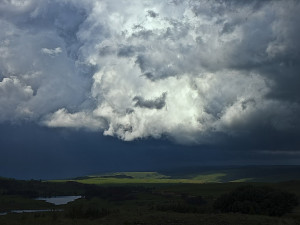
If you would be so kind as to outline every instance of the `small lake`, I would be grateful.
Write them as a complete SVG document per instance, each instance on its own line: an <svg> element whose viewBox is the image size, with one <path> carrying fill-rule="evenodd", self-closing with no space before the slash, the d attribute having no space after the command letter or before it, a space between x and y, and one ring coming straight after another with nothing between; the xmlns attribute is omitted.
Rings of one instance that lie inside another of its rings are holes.
<svg viewBox="0 0 300 225"><path fill-rule="evenodd" d="M82 196L55 196L57 197L43 198L37 198L34 200L40 200L45 201L49 203L51 203L55 205L61 205L66 204L75 200L78 199L82 198ZM0 216L6 215L9 213L25 213L42 212L59 211L64 211L61 209L55 209L57 210L49 209L46 209L42 210L11 210L8 212L4 212L0 213Z"/></svg>
<svg viewBox="0 0 300 225"><path fill-rule="evenodd" d="M75 200L78 199L82 198L82 196L55 196L57 197L43 198L37 198L34 200L42 200L47 202L50 203L57 205L61 205L66 204Z"/></svg>

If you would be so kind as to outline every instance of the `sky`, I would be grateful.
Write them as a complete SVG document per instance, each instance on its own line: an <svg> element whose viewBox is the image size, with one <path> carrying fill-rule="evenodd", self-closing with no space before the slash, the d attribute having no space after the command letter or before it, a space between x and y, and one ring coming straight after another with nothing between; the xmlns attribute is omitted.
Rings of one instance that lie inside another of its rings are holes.
<svg viewBox="0 0 300 225"><path fill-rule="evenodd" d="M236 0L75 0L1 0L0 8L0 176L23 178L61 178L107 171L140 171L200 165L287 164L300 164L300 13L300 2L296 0L275 1L261 0L240 1Z"/></svg>

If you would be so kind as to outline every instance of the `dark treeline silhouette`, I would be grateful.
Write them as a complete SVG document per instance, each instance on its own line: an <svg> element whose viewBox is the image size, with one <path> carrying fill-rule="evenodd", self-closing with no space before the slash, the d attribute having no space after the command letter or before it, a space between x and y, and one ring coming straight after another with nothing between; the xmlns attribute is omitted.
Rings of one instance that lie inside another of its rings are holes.
<svg viewBox="0 0 300 225"><path fill-rule="evenodd" d="M59 183L55 182L45 182L38 180L20 180L0 178L0 195L16 195L33 198L34 197L48 197L52 196L75 195L84 195L86 189L86 185L75 182L65 182Z"/></svg>
<svg viewBox="0 0 300 225"><path fill-rule="evenodd" d="M96 197L114 201L134 199L134 194L141 192L147 192L152 190L152 188L146 188L141 186L137 187L132 186L128 187L124 186L118 186L106 187L90 184L83 184L71 181L65 182L45 182L37 180L28 180L30 181L10 179L0 178L0 195L15 195L32 198L39 197L63 196L68 195L78 195L85 196L85 198L90 199Z"/></svg>
<svg viewBox="0 0 300 225"><path fill-rule="evenodd" d="M86 187L85 196L86 199L90 199L94 197L98 197L104 199L112 201L119 201L135 199L135 194L143 192L143 193L147 192L151 192L154 188L148 188L141 186L114 186L100 187L96 185L92 185L87 188Z"/></svg>
<svg viewBox="0 0 300 225"><path fill-rule="evenodd" d="M110 214L112 212L107 208L100 208L94 205L90 204L79 204L77 205L73 205L67 208L64 214L65 214L66 217L74 219L74 218L81 219L87 218L92 219L94 219L104 217Z"/></svg>
<svg viewBox="0 0 300 225"><path fill-rule="evenodd" d="M182 196L183 199L189 204L193 205L197 205L199 206L207 204L207 201L201 196L186 196L188 197Z"/></svg>
<svg viewBox="0 0 300 225"><path fill-rule="evenodd" d="M170 203L168 204L162 204L156 205L154 209L158 211L164 211L164 212L168 211L180 213L197 213L201 212L198 207L189 205L188 204L176 203Z"/></svg>
<svg viewBox="0 0 300 225"><path fill-rule="evenodd" d="M214 203L214 207L216 211L225 212L236 212L248 214L260 214L274 216L281 216L292 211L294 207L298 205L298 199L296 195L291 193L286 192L268 187L257 187L249 185L240 187L228 194L221 195Z"/></svg>

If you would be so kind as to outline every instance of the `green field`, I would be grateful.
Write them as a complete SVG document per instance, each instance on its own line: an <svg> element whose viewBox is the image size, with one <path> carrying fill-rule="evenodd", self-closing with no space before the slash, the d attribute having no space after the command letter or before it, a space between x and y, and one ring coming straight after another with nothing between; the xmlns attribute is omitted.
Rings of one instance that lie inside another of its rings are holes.
<svg viewBox="0 0 300 225"><path fill-rule="evenodd" d="M203 175L198 175L192 178L173 178L169 176L156 172L118 172L116 173L109 173L97 175L92 175L73 179L61 180L53 180L50 182L61 182L72 181L87 184L107 185L108 184L169 184L190 183L199 184L203 183L218 182L222 181L218 178L224 176L224 174L219 174L219 173Z"/></svg>
<svg viewBox="0 0 300 225"><path fill-rule="evenodd" d="M216 183L239 182L275 182L295 180L300 180L300 166L241 166L237 167L212 167L184 168L176 170L153 172L121 172L97 174L65 180L53 180L57 182L74 181L87 184L159 184L157 183L165 184L192 183L196 184L207 183Z"/></svg>

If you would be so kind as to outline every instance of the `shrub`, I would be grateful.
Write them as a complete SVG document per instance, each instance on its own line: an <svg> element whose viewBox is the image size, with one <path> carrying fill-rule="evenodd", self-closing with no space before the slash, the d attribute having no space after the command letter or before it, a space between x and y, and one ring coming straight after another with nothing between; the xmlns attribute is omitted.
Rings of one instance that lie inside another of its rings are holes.
<svg viewBox="0 0 300 225"><path fill-rule="evenodd" d="M294 207L297 206L298 202L297 196L293 194L279 190L277 190L267 187L243 186L235 190L228 194L224 194L217 199L214 204L214 209L221 212L238 212L248 214L261 214L273 216L281 216L286 213L291 212Z"/></svg>
<svg viewBox="0 0 300 225"><path fill-rule="evenodd" d="M197 213L198 211L198 209L196 207L184 204L176 203L171 203L169 204L157 205L156 208L156 210L161 211L170 211L180 213Z"/></svg>
<svg viewBox="0 0 300 225"><path fill-rule="evenodd" d="M207 204L207 201L201 196L191 196L189 197L185 197L185 200L188 204L197 205L199 206Z"/></svg>
<svg viewBox="0 0 300 225"><path fill-rule="evenodd" d="M106 216L110 214L110 211L106 208L100 208L93 204L87 203L88 204L83 204L73 205L67 208L65 212L66 217L73 218L71 219L78 218L87 218L92 219L101 218Z"/></svg>

